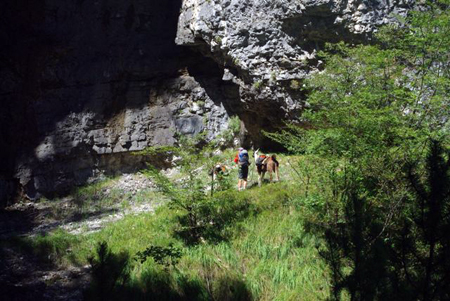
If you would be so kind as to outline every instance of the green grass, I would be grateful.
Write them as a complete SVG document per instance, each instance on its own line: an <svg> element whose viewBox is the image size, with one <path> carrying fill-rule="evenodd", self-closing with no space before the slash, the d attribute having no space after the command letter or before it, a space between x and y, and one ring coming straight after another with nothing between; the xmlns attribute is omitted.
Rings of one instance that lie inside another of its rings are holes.
<svg viewBox="0 0 450 301"><path fill-rule="evenodd" d="M265 211L258 215L245 221L239 234L232 241L213 245L205 245L190 249L180 266L188 270L192 268L205 278L210 277L214 278L221 274L238 273L246 283L255 299L262 300L314 300L325 299L328 295L329 285L327 279L326 267L317 253L315 246L318 242L315 237L305 234L301 220L294 214L290 214L285 210L276 210L274 211Z"/></svg>
<svg viewBox="0 0 450 301"><path fill-rule="evenodd" d="M320 243L318 239L304 230L302 219L292 202L295 196L302 193L288 182L265 184L262 188L253 188L243 192L225 191L240 200L247 199L254 205L255 210L249 217L233 225L231 239L215 244L202 244L186 248L182 243L171 235L177 212L164 205L158 208L155 214L142 214L129 216L95 233L77 236L68 234L60 230L45 236L39 236L22 242L32 248L35 253L55 259L60 263L82 265L87 264L87 258L93 255L98 243L105 241L113 253L126 252L133 256L150 245L167 246L170 242L183 250L183 255L176 269L171 272L169 279L174 287L179 289L178 280L200 282L203 286L204 294L211 296L225 294L223 282L241 283L249 292L254 300L320 300L328 297L329 285L327 269L317 252L316 245ZM151 260L141 264L133 260L131 278L141 286L144 278L157 271L162 275L161 268Z"/></svg>
<svg viewBox="0 0 450 301"><path fill-rule="evenodd" d="M144 213L136 215L129 215L95 233L80 235L72 235L59 230L44 236L16 239L15 245L63 265L84 265L88 263L88 258L94 256L99 242L106 242L113 254L125 252L130 255L131 270L130 277L134 290L144 294L151 292L155 295L169 295L176 299L181 298L205 300L215 299L250 300L323 300L329 297L330 283L327 267L316 249L322 242L304 229L303 206L305 199L305 187L294 181L292 173L286 162L295 160L289 157L278 156L281 166L281 183L266 183L260 188L255 186L242 192L237 192L234 187L229 190L215 193L218 198L222 193L240 202L251 202L251 214L229 226L231 235L228 239L217 243L202 243L192 246L187 246L173 235L176 218L181 213L165 204L158 207L155 213ZM137 252L142 251L151 245L167 246L171 243L182 250L183 255L175 268L165 269L157 264L151 258L142 264L133 259ZM85 188L79 193L91 201L104 186L98 184L93 188ZM163 198L156 191L146 195L135 195L135 201L144 201L149 197L156 200ZM234 169L230 174L231 180L237 178ZM161 287L166 287L167 291L158 291ZM229 157L233 151L223 155ZM122 206L130 206L126 202ZM257 180L255 174L253 181Z"/></svg>

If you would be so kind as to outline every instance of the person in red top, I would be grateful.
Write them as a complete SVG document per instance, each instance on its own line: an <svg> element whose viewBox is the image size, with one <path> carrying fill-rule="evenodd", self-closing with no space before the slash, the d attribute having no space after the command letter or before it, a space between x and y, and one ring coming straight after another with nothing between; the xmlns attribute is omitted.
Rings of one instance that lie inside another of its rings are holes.
<svg viewBox="0 0 450 301"><path fill-rule="evenodd" d="M242 149L243 151L243 148L239 148L237 153L236 154L235 159L234 157L234 161L237 165L238 163L239 157L239 153Z"/></svg>
<svg viewBox="0 0 450 301"><path fill-rule="evenodd" d="M249 159L248 153L245 149L241 147L236 155L234 159L234 162L239 165L238 174L238 191L245 190L247 185L248 172L248 168L250 164Z"/></svg>

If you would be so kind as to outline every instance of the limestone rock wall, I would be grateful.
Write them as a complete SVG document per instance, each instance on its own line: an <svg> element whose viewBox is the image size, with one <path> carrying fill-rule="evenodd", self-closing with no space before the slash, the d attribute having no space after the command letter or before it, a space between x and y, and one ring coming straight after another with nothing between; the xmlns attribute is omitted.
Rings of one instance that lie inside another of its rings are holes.
<svg viewBox="0 0 450 301"><path fill-rule="evenodd" d="M322 64L316 57L317 52L322 49L326 42L346 41L354 43L370 41L373 34L380 25L395 22L396 15L405 16L407 12L417 2L412 0L272 0L184 0L179 20L176 40L177 44L197 49L207 56L211 57L222 66L225 80L233 81L239 88L242 105L239 111L254 142L258 144L264 144L263 138L259 133L261 128L276 128L283 120L295 118L304 105L304 96L301 91L302 80L312 72L319 70Z"/></svg>
<svg viewBox="0 0 450 301"><path fill-rule="evenodd" d="M226 96L227 84L222 84L216 63L174 43L181 1L137 0L126 1L114 0L85 1L81 0L5 0L0 3L0 16L3 21L0 26L0 39L4 45L0 49L0 137L0 206L11 203L14 195L21 193L32 199L42 196L50 197L67 192L75 186L84 184L102 175L138 171L152 158L131 155L133 151L141 150L148 146L173 144L175 131L189 136L206 130L209 140L228 127L228 115L223 104L230 96Z"/></svg>
<svg viewBox="0 0 450 301"><path fill-rule="evenodd" d="M379 25L394 21L393 14L405 15L415 1L411 0L163 0L5 0L0 2L0 42L0 162L0 207L10 203L15 195L22 194L32 199L65 193L75 186L84 184L103 175L137 171L153 159L131 154L148 146L171 144L175 142L175 131L190 136L204 131L210 140L227 128L230 115L239 115L245 129L244 146L268 146L268 142L261 134L261 129L276 129L284 120L297 118L305 103L305 96L301 90L302 80L323 66L315 55L326 42L348 41L355 42L369 41Z"/></svg>

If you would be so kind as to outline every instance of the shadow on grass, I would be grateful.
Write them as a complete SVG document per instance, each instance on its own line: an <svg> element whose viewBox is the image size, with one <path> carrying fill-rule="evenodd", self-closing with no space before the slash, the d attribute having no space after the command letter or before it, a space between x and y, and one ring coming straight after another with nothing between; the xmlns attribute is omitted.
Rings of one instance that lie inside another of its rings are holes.
<svg viewBox="0 0 450 301"><path fill-rule="evenodd" d="M173 230L174 236L184 241L186 245L190 246L195 245L203 241L210 243L217 243L228 240L233 234L233 226L246 218L250 215L258 213L256 209L245 196L237 194L236 192L225 191L217 193L213 198L199 202L193 206L189 206L189 210L186 210L184 214L177 216L176 223Z"/></svg>
<svg viewBox="0 0 450 301"><path fill-rule="evenodd" d="M71 248L79 242L79 238L62 230L58 230L49 235L45 234L33 237L33 238L28 237L16 236L0 241L0 248L9 248L18 254L28 257L33 256L43 264L50 265L59 264L62 258L68 258L69 262L76 264L78 263L75 258L75 254L71 254Z"/></svg>
<svg viewBox="0 0 450 301"><path fill-rule="evenodd" d="M0 212L0 237L6 237L19 234L30 232L36 224L35 220L37 213L36 211L9 210L1 209Z"/></svg>
<svg viewBox="0 0 450 301"><path fill-rule="evenodd" d="M85 300L152 300L171 301L184 300L188 301L201 300L240 300L242 301L253 300L252 294L243 280L225 276L218 279L214 279L213 288L209 290L207 284L198 278L191 278L176 271L169 272L162 270L150 269L152 270L146 270L136 282L122 283L123 280L118 280L117 285L111 285L111 275L106 275L100 279L104 284L102 289L98 289L103 286L97 282L96 286L89 289L85 295Z"/></svg>
<svg viewBox="0 0 450 301"><path fill-rule="evenodd" d="M45 272L55 269L55 265L48 259L43 261L32 252L32 247L19 238L14 237L7 240L0 240L0 295L3 300L19 301L26 300L45 300L44 296L46 291L46 284L40 279L34 278L34 275L40 275Z"/></svg>
<svg viewBox="0 0 450 301"><path fill-rule="evenodd" d="M244 301L253 299L252 295L244 281L237 276L229 275L221 275L216 279L212 279L205 281L197 277L189 276L181 272L175 268L167 269L152 265L146 266L138 277L131 279L130 275L131 269L129 264L130 260L128 253L121 253L115 254L110 251L105 243L100 243L97 248L97 253L95 258L90 258L92 277L91 285L84 295L85 300L91 300L95 301L106 300L159 300L163 301L182 300L239 300Z"/></svg>

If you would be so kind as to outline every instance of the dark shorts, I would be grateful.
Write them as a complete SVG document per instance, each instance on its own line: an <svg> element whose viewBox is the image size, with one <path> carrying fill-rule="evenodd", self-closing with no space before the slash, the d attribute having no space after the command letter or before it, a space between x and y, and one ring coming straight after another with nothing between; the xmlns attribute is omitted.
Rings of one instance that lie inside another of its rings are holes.
<svg viewBox="0 0 450 301"><path fill-rule="evenodd" d="M243 179L246 180L248 176L248 165L239 165L238 174L239 179Z"/></svg>

